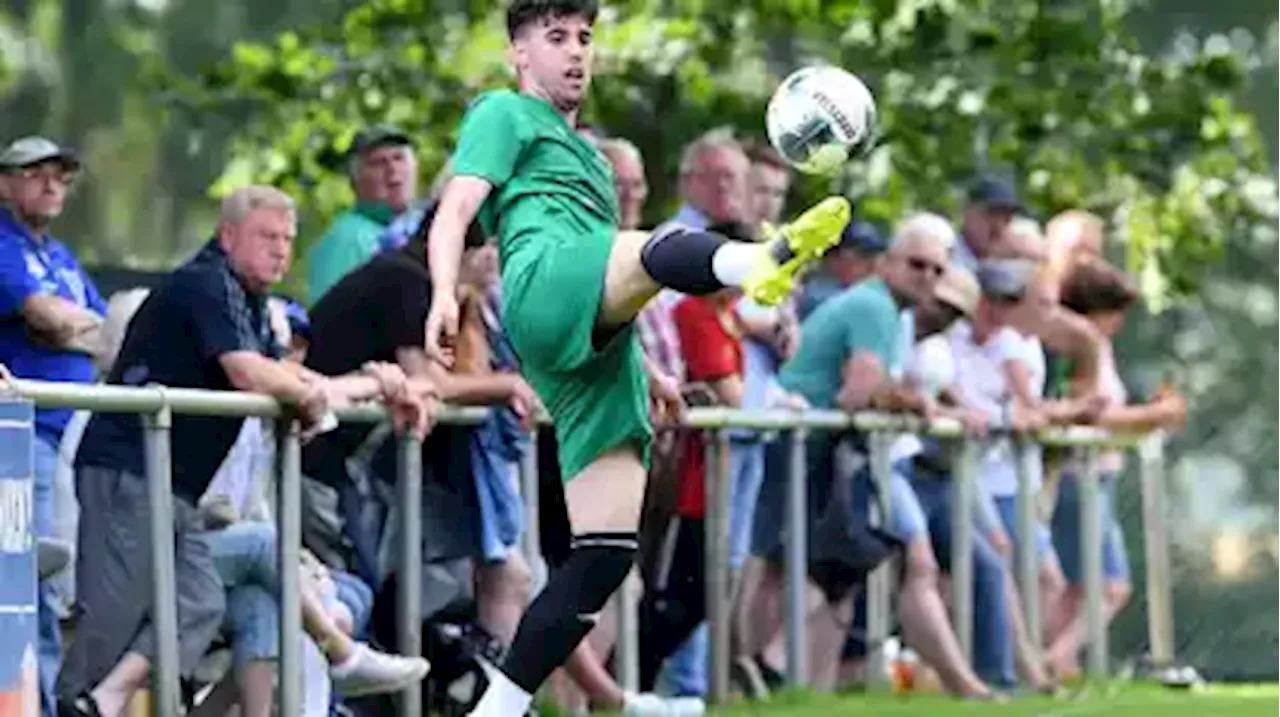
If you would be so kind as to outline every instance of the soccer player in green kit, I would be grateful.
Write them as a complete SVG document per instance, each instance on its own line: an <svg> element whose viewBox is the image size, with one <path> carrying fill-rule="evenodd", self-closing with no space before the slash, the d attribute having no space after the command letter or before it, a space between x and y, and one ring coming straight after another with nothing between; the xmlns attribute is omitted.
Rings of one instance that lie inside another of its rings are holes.
<svg viewBox="0 0 1280 717"><path fill-rule="evenodd" d="M556 428L573 540L572 553L525 612L506 659L498 670L488 670L488 686L471 714L480 717L525 715L537 688L567 657L594 624L597 614L633 566L650 439L650 376L631 323L641 309L663 286L688 294L706 294L734 285L760 303L777 304L790 292L796 270L819 257L836 242L852 211L846 199L829 197L780 230L768 243L735 243L715 234L670 224L652 232L619 232L613 176L605 158L573 130L590 81L593 27L598 9L596 0L512 0L506 13L511 55L520 90L487 92L474 101L465 115L429 238L428 259L434 290L426 324L426 350L441 361L452 360L447 348L458 331L457 279L466 228L477 217L487 234L498 238L502 271L504 324L524 374L544 402ZM655 387L654 399L670 401L673 397Z"/></svg>

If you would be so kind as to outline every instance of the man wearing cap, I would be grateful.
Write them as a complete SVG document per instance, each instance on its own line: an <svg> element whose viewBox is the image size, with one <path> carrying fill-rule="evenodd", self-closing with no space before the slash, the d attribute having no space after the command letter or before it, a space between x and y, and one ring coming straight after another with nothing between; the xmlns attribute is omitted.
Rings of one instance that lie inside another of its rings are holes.
<svg viewBox="0 0 1280 717"><path fill-rule="evenodd" d="M70 250L47 233L49 224L62 213L68 191L81 165L73 151L43 137L27 137L13 142L0 155L0 197L5 201L0 216L0 362L18 378L89 383L94 379L94 360L105 302ZM58 445L74 411L70 409L39 409L35 414L34 479L34 525L37 536L49 538L53 525L53 482L58 463ZM40 678L44 715L54 715L53 684L60 667L61 651L59 627L50 587L42 584L38 609Z"/></svg>
<svg viewBox="0 0 1280 717"><path fill-rule="evenodd" d="M387 227L395 217L408 209L417 192L417 163L410 136L400 129L386 125L375 125L358 133L352 143L349 154L349 170L357 200L355 206L339 215L307 256L308 302L313 305L342 277L371 258L381 247L381 239Z"/></svg>
<svg viewBox="0 0 1280 717"><path fill-rule="evenodd" d="M952 252L952 260L970 271L976 271L979 262L987 257L992 248L1001 242L1009 225L1016 214L1022 211L1022 205L1012 184L997 177L984 175L974 179L968 187L967 200L961 227L961 241L956 244Z"/></svg>
<svg viewBox="0 0 1280 717"><path fill-rule="evenodd" d="M851 221L843 231L840 242L824 256L820 265L804 282L797 305L801 321L822 303L852 285L870 276L875 271L875 259L887 249L888 243L873 224L857 219Z"/></svg>

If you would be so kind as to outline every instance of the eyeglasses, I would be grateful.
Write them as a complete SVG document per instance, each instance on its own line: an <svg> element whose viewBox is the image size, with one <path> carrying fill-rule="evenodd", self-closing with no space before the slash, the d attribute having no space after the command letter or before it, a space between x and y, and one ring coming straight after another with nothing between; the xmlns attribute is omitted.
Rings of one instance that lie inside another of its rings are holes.
<svg viewBox="0 0 1280 717"><path fill-rule="evenodd" d="M14 174L25 181L40 181L46 183L57 183L67 187L72 186L78 177L78 171L66 169L52 169L36 166L38 167L27 167L18 169Z"/></svg>
<svg viewBox="0 0 1280 717"><path fill-rule="evenodd" d="M931 273L934 278L940 278L945 272L945 266L919 257L906 257L907 266L913 271L921 273Z"/></svg>

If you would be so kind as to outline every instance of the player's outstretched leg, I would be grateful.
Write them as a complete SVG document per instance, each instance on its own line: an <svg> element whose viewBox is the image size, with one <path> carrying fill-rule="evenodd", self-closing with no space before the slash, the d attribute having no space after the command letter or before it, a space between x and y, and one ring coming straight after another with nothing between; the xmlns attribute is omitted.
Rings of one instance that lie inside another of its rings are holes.
<svg viewBox="0 0 1280 717"><path fill-rule="evenodd" d="M777 305L790 293L796 273L804 265L817 259L836 243L851 214L849 202L842 197L828 197L780 229L764 244L731 241L717 234L668 224L649 234L641 232L621 232L609 256L604 295L599 320L601 326L616 326L628 323L663 286L696 295L712 293L727 286L740 286L748 296L761 304Z"/></svg>
<svg viewBox="0 0 1280 717"><path fill-rule="evenodd" d="M634 563L637 550L637 534L647 471L633 447L619 447L600 456L565 484L565 502L574 536L571 556L551 574L545 587L524 613L512 645L501 667L487 670L489 685L471 713L472 717L508 717L524 715L531 705L532 696L556 668L562 665L596 622L609 597L619 588Z"/></svg>

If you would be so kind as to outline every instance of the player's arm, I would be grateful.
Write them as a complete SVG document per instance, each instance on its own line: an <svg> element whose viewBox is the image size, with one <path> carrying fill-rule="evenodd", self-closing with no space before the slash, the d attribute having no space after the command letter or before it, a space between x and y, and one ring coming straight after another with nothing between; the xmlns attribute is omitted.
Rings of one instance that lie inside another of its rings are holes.
<svg viewBox="0 0 1280 717"><path fill-rule="evenodd" d="M476 176L454 176L447 181L442 192L438 208L428 235L427 260L436 300L446 296L455 302L459 273L467 232L493 187L489 180Z"/></svg>

